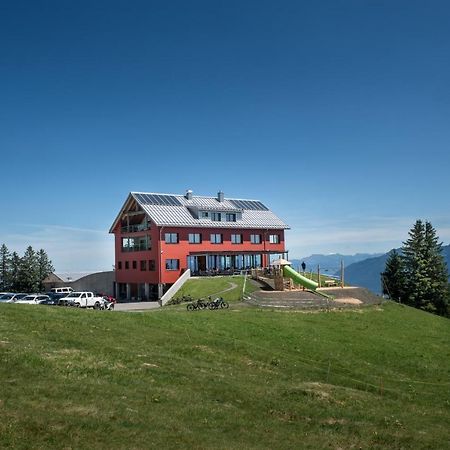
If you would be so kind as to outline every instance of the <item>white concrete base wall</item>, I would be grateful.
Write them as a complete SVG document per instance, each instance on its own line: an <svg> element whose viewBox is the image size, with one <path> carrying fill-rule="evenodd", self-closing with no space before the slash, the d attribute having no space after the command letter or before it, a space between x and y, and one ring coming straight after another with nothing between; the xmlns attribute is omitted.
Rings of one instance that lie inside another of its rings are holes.
<svg viewBox="0 0 450 450"><path fill-rule="evenodd" d="M160 302L163 307L178 291L191 276L191 272L189 268L188 270L181 275L178 279L165 294L161 297Z"/></svg>

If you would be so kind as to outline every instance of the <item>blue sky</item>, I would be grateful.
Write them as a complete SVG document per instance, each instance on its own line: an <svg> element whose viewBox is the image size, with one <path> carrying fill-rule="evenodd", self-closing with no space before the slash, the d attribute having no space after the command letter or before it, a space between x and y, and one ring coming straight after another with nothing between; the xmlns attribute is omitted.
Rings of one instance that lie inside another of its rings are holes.
<svg viewBox="0 0 450 450"><path fill-rule="evenodd" d="M58 271L109 270L113 263L113 242L108 230L129 191L183 193L189 188L199 195L214 195L220 188L230 197L261 199L292 227L286 236L291 258L316 253L380 252L401 245L416 218L431 220L443 242L450 243L449 149L450 135L450 4L446 1L206 1L20 1L0 3L0 148L2 173L0 242L21 253L27 245L46 249Z"/></svg>

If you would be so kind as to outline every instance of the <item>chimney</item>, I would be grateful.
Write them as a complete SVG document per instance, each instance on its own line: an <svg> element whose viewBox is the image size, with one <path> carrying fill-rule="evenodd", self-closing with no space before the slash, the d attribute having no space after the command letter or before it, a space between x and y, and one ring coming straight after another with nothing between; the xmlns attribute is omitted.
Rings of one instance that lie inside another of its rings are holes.
<svg viewBox="0 0 450 450"><path fill-rule="evenodd" d="M189 189L187 190L186 191L185 198L188 200L192 200L192 197L193 191Z"/></svg>
<svg viewBox="0 0 450 450"><path fill-rule="evenodd" d="M223 202L224 200L224 193L221 191L219 191L217 195L217 201L219 202Z"/></svg>

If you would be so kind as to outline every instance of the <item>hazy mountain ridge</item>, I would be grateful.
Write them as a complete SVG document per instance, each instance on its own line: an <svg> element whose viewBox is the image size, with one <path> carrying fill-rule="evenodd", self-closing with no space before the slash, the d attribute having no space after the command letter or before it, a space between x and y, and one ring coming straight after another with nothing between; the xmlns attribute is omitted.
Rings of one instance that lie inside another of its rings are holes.
<svg viewBox="0 0 450 450"><path fill-rule="evenodd" d="M334 254L315 254L305 257L297 259L292 259L290 260L294 269L300 268L303 261L306 265L306 271L317 271L318 264L321 268L321 272L333 275L340 270L342 260L345 266L347 266L369 258L377 257L382 255L382 253L359 253L352 255L345 255L336 253Z"/></svg>
<svg viewBox="0 0 450 450"><path fill-rule="evenodd" d="M390 252L376 257L368 258L348 265L345 269L345 282L349 284L368 288L369 289L376 293L381 293L382 289L381 285L380 276L381 272L383 272L385 268L385 264ZM446 245L442 247L442 253L449 269L450 265L450 245ZM339 274L337 270L336 272L337 276ZM450 271L449 273L449 279L450 277Z"/></svg>

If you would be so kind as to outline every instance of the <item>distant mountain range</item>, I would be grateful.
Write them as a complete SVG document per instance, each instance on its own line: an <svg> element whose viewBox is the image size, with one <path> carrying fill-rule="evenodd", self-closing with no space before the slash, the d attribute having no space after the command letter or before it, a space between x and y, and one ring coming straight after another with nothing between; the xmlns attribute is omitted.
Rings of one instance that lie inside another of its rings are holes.
<svg viewBox="0 0 450 450"><path fill-rule="evenodd" d="M373 254L367 253L360 253L353 255L331 254L327 255L321 254L314 254L310 256L299 259L294 259L290 260L294 269L301 271L301 264L305 261L307 273L311 271L316 272L319 264L322 274L333 276L340 276L341 261L343 261L345 269L344 276L346 283L356 286L365 287L376 293L380 294L382 290L380 279L380 274L384 271L386 262L390 252L384 254L380 253ZM450 267L450 245L446 245L442 247L442 253L449 269Z"/></svg>
<svg viewBox="0 0 450 450"><path fill-rule="evenodd" d="M380 274L384 271L387 258L388 260L389 251L388 253L375 257L371 257L348 265L345 269L344 277L346 283L357 286L365 287L376 293L381 293L382 290L380 278ZM450 245L442 246L442 253L449 269L450 266ZM339 271L336 271L336 275L338 275Z"/></svg>
<svg viewBox="0 0 450 450"><path fill-rule="evenodd" d="M299 259L294 259L290 260L294 269L297 270L304 261L306 265L306 271L317 271L318 264L322 273L332 275L339 271L341 266L341 261L343 261L345 267L357 262L382 255L382 253L377 253L373 254L367 253L360 253L353 255L345 255L337 253L335 254L330 254L326 255L322 254L315 254Z"/></svg>

